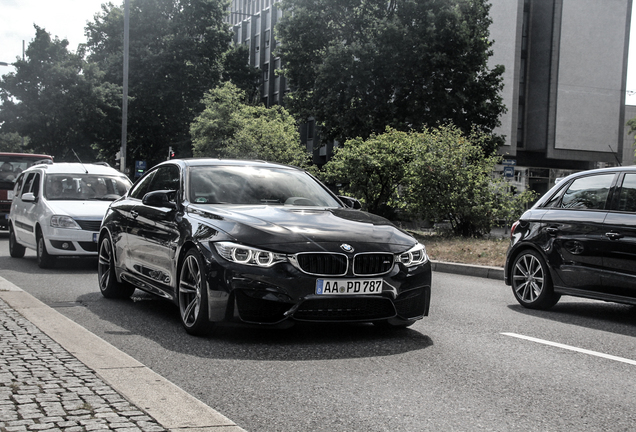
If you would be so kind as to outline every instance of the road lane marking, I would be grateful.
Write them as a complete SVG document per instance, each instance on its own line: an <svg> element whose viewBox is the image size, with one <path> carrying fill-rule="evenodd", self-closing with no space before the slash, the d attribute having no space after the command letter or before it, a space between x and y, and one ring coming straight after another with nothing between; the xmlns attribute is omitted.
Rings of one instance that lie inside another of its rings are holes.
<svg viewBox="0 0 636 432"><path fill-rule="evenodd" d="M500 333L504 335L534 342L556 347L577 352L599 357L633 365L636 365L636 360L633 360L611 355L603 353L585 349L563 344L559 343L513 333Z"/></svg>

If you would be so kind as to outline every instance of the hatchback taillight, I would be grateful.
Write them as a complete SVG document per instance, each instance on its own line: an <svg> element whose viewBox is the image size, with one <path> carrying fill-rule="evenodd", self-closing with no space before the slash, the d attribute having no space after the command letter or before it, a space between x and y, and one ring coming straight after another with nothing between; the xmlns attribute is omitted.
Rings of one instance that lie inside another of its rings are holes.
<svg viewBox="0 0 636 432"><path fill-rule="evenodd" d="M514 222L511 228L510 233L510 238L512 239L513 236L516 229L520 224L520 221L518 220L515 222Z"/></svg>

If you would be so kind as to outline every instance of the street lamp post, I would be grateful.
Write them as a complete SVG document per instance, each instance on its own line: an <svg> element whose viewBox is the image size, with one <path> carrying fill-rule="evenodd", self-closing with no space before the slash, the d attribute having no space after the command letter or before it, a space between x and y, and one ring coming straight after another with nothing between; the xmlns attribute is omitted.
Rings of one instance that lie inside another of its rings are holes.
<svg viewBox="0 0 636 432"><path fill-rule="evenodd" d="M123 89L122 112L121 146L120 151L120 170L125 173L126 167L127 137L127 126L128 104L128 79L129 45L129 0L125 0L124 27L124 45L123 49L124 53L123 66Z"/></svg>

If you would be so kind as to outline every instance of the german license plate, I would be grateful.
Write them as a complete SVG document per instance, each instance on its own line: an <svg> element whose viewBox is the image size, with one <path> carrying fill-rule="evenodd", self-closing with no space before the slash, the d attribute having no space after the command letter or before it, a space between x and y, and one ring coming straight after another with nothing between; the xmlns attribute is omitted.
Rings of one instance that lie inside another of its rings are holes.
<svg viewBox="0 0 636 432"><path fill-rule="evenodd" d="M378 294L382 292L383 279L317 279L316 284L316 294L321 295L349 295L372 294Z"/></svg>
<svg viewBox="0 0 636 432"><path fill-rule="evenodd" d="M93 233L93 242L96 243L98 242L98 239L99 233Z"/></svg>

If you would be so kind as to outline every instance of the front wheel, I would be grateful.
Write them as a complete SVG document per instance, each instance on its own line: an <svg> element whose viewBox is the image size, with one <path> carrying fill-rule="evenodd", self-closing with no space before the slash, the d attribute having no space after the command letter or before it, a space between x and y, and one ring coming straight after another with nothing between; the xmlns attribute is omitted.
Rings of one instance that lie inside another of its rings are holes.
<svg viewBox="0 0 636 432"><path fill-rule="evenodd" d="M135 287L127 283L121 283L117 281L115 270L114 250L109 235L104 235L100 240L98 248L98 281L100 290L103 296L107 298L129 298L135 290Z"/></svg>
<svg viewBox="0 0 636 432"><path fill-rule="evenodd" d="M9 246L10 256L14 258L20 258L24 257L26 248L18 243L12 225L9 228Z"/></svg>
<svg viewBox="0 0 636 432"><path fill-rule="evenodd" d="M50 255L47 250L45 241L43 236L41 232L38 232L37 237L37 247L36 251L37 257L37 262L39 267L44 269L51 268L54 264L56 260L56 256Z"/></svg>
<svg viewBox="0 0 636 432"><path fill-rule="evenodd" d="M546 264L543 258L536 252L532 250L527 250L521 252L514 260L511 272L512 287L513 293L518 302L526 308L543 310L548 309L555 305L560 300L560 294L555 293L549 272Z"/></svg>
<svg viewBox="0 0 636 432"><path fill-rule="evenodd" d="M186 255L181 266L178 288L178 298L181 321L187 333L198 336L207 334L210 330L212 326L208 319L207 281L204 262L200 253L195 249L191 249Z"/></svg>

